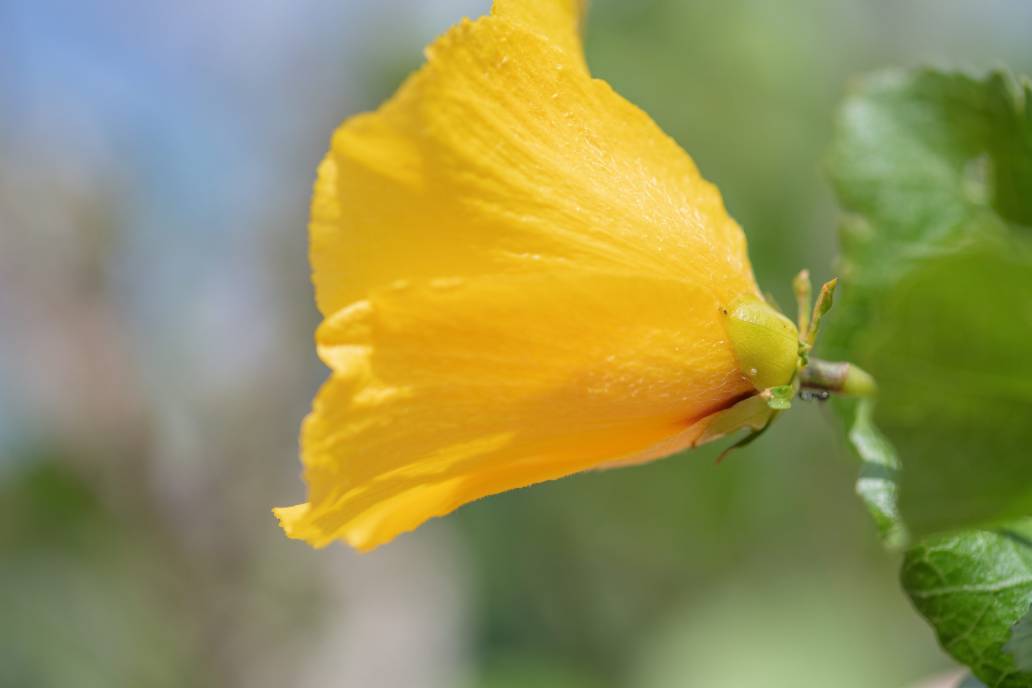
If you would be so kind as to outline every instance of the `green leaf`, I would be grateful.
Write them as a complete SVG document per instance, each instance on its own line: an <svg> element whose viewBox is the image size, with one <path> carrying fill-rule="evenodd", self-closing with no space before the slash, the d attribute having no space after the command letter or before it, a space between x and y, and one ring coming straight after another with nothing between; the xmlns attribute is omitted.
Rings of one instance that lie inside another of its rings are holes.
<svg viewBox="0 0 1032 688"><path fill-rule="evenodd" d="M842 248L838 269L844 286L824 342L848 354L853 335L874 323L881 294L891 291L900 278L925 260L964 250L973 243L986 243L1018 233L1028 235L1032 214L1032 124L1030 85L1016 86L1013 77L996 72L981 80L965 75L927 71L892 70L871 76L859 83L841 109L828 162L829 171L840 204L846 212L839 229Z"/></svg>
<svg viewBox="0 0 1032 688"><path fill-rule="evenodd" d="M832 178L846 215L841 226L843 292L823 339L834 355L857 363L876 376L880 390L876 409L870 402L839 405L850 426L850 441L863 462L857 488L888 544L899 545L907 536L926 537L906 553L902 581L917 610L932 624L944 648L991 688L1032 688L1026 656L1032 583L1032 443L1032 88L1000 72L980 78L927 71L892 71L864 80L844 105L830 159Z"/></svg>
<svg viewBox="0 0 1032 688"><path fill-rule="evenodd" d="M869 398L856 402L855 419L848 436L851 444L861 460L860 474L855 490L866 505L886 545L892 548L901 547L907 540L906 529L900 517L898 503L898 484L900 465L893 447L873 424L871 417L875 402Z"/></svg>
<svg viewBox="0 0 1032 688"><path fill-rule="evenodd" d="M849 212L841 227L843 293L824 339L837 356L856 362L874 375L881 389L876 419L904 465L899 508L910 532L916 536L1032 515L1032 422L1032 357L1027 356L1032 340L1032 174L1032 89L999 72L982 79L927 71L891 71L864 81L843 107L829 163L841 205Z"/></svg>
<svg viewBox="0 0 1032 688"><path fill-rule="evenodd" d="M904 278L881 304L879 325L856 338L855 354L878 379L880 390L877 418L881 429L891 438L904 464L900 508L910 530L919 535L1032 514L1032 298L1032 261L1027 254L992 252L966 252L927 263Z"/></svg>
<svg viewBox="0 0 1032 688"><path fill-rule="evenodd" d="M900 70L881 73L864 81L842 109L830 158L830 170L841 205L853 215L842 227L843 255L843 279L867 285L890 284L916 261L962 248L973 239L1008 233L1008 223L1032 225L1032 115L1029 111L1030 85L1016 86L1013 78L998 71L981 80L960 74Z"/></svg>
<svg viewBox="0 0 1032 688"><path fill-rule="evenodd" d="M943 647L954 657L971 668L974 674L990 688L1032 688L1032 673L1021 671L1005 648L1010 638L1010 628L1028 612L1032 594L1032 519L1025 519L999 531L973 531L955 535L931 538L909 550L905 558L902 574L903 585L916 608L933 626Z"/></svg>

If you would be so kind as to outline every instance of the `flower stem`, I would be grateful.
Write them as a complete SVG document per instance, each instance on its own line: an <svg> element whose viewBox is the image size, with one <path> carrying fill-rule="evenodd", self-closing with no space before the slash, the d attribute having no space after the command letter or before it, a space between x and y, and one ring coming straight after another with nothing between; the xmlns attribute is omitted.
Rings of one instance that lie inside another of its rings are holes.
<svg viewBox="0 0 1032 688"><path fill-rule="evenodd" d="M799 382L803 390L817 390L844 395L865 397L874 396L877 392L877 384L871 375L857 366L846 362L833 362L811 357L806 366L799 372Z"/></svg>

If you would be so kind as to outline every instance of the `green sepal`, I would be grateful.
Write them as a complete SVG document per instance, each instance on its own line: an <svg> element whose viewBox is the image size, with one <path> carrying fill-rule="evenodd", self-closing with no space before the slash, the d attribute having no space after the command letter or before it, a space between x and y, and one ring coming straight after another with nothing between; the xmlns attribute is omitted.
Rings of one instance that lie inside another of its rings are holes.
<svg viewBox="0 0 1032 688"><path fill-rule="evenodd" d="M795 386L791 385L781 385L765 390L764 395L767 400L767 406L772 409L779 411L786 410L791 408L793 398L796 392Z"/></svg>
<svg viewBox="0 0 1032 688"><path fill-rule="evenodd" d="M766 399L761 395L753 395L714 415L707 420L706 428L696 444L703 444L747 428L756 431L761 430L769 424L776 412L769 407Z"/></svg>
<svg viewBox="0 0 1032 688"><path fill-rule="evenodd" d="M724 310L725 326L736 360L743 375L760 391L790 382L798 369L799 335L796 325L767 303L751 295L747 295L734 301Z"/></svg>

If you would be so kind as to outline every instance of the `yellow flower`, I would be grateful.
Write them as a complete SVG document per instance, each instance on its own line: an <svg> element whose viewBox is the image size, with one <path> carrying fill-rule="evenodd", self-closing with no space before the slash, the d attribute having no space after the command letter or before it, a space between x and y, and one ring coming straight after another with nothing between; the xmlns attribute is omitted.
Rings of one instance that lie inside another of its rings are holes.
<svg viewBox="0 0 1032 688"><path fill-rule="evenodd" d="M702 178L694 163L647 115L588 73L578 33L582 5L576 0L496 0L491 16L457 24L427 50L427 61L380 110L349 119L336 132L315 184L310 232L316 300L324 319L316 334L318 354L332 371L302 427L301 447L309 502L275 511L288 535L321 547L338 538L366 551L477 498L594 468L641 462L667 455L754 423L748 402L761 399L760 388L789 382L796 371L797 328L762 302L750 268L743 232L727 213L717 188ZM755 369L769 354L733 345L726 323L733 315L746 331L773 317L787 343L776 352L773 368Z"/></svg>

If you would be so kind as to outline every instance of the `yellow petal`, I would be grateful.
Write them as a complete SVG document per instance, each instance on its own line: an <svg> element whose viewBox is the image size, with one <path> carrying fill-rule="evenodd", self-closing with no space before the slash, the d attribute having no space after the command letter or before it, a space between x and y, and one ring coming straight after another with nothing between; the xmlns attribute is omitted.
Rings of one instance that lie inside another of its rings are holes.
<svg viewBox="0 0 1032 688"><path fill-rule="evenodd" d="M437 280L382 289L327 320L318 332L319 352L333 372L303 429L303 446L312 506L284 521L290 534L321 545L338 536L363 549L385 542L398 533L485 495L551 479L641 453L675 435L752 389L737 370L719 318L721 296L702 284L643 276L569 270Z"/></svg>
<svg viewBox="0 0 1032 688"><path fill-rule="evenodd" d="M492 10L493 15L520 24L523 28L542 34L561 47L586 70L586 65L583 60L582 46L580 38L580 31L586 0L559 0L537 1L515 0L495 0Z"/></svg>
<svg viewBox="0 0 1032 688"><path fill-rule="evenodd" d="M351 118L335 133L330 151L320 168L312 206L311 253L318 304L326 316L365 296L369 288L402 279L548 269L572 264L691 279L693 275L754 290L742 232L727 214L717 188L702 179L691 159L640 110L617 95L603 82L589 78L570 55L551 40L502 15L461 22L428 50L429 60L379 111ZM560 0L536 0L524 5L547 5Z"/></svg>
<svg viewBox="0 0 1032 688"><path fill-rule="evenodd" d="M643 113L586 72L577 34L579 4L568 0L497 0L493 16L460 23L428 49L428 61L380 110L344 122L320 168L312 205L311 254L318 305L326 318L317 335L319 353L332 372L302 430L302 451L309 503L276 511L289 535L320 546L339 538L365 550L479 497L601 466L656 458L696 443L710 415L755 392L738 368L719 311L744 294L757 294L741 230L727 214L717 188L702 179L690 158Z"/></svg>

